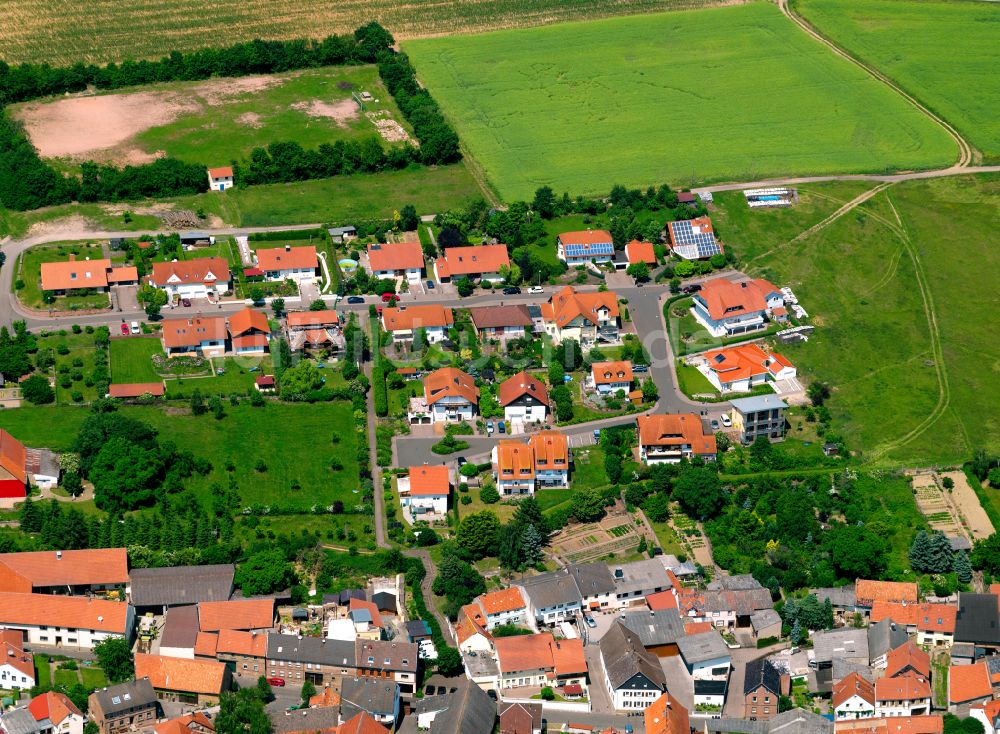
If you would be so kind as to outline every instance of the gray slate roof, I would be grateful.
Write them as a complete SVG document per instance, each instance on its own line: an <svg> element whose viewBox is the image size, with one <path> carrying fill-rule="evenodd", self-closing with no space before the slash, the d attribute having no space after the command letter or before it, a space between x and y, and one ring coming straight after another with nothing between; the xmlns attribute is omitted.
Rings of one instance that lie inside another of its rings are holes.
<svg viewBox="0 0 1000 734"><path fill-rule="evenodd" d="M344 720L349 719L358 713L364 711L374 716L385 716L394 714L394 705L399 687L392 679L365 678L345 678L342 683L341 694L341 715Z"/></svg>
<svg viewBox="0 0 1000 734"><path fill-rule="evenodd" d="M638 635L645 648L675 643L681 638L685 636L684 624L678 612L673 609L656 611L635 611L622 613L619 620L630 630Z"/></svg>
<svg viewBox="0 0 1000 734"><path fill-rule="evenodd" d="M890 618L886 618L868 628L867 640L869 661L879 658L903 644L909 639L904 626L896 625Z"/></svg>
<svg viewBox="0 0 1000 734"><path fill-rule="evenodd" d="M273 725L274 734L290 734L294 732L316 732L338 726L340 713L338 707L318 707L289 712L283 711L274 712L269 714Z"/></svg>
<svg viewBox="0 0 1000 734"><path fill-rule="evenodd" d="M765 395L761 396L734 399L730 401L733 407L743 414L754 412L779 408L787 409L787 404L775 395Z"/></svg>
<svg viewBox="0 0 1000 734"><path fill-rule="evenodd" d="M614 688L619 688L639 672L662 691L666 689L666 681L664 672L657 658L646 651L639 636L619 622L614 622L598 644L607 676Z"/></svg>
<svg viewBox="0 0 1000 734"><path fill-rule="evenodd" d="M194 605L171 607L166 612L163 632L160 636L160 646L170 648L194 648L199 631L199 624L198 607Z"/></svg>
<svg viewBox="0 0 1000 734"><path fill-rule="evenodd" d="M755 631L759 631L765 628L781 622L781 616L772 608L759 610L750 615L750 619L751 625Z"/></svg>
<svg viewBox="0 0 1000 734"><path fill-rule="evenodd" d="M997 596L992 594L959 593L957 620L954 638L956 642L966 642L991 645L1000 645L1000 615Z"/></svg>
<svg viewBox="0 0 1000 734"><path fill-rule="evenodd" d="M748 695L762 686L773 695L780 696L780 673L766 657L750 661L745 667L744 695Z"/></svg>
<svg viewBox="0 0 1000 734"><path fill-rule="evenodd" d="M750 573L730 576L721 576L709 583L706 588L710 590L744 591L764 588Z"/></svg>
<svg viewBox="0 0 1000 734"><path fill-rule="evenodd" d="M148 678L143 678L136 681L131 681L96 690L92 693L100 703L101 710L107 715L130 709L156 705L157 699L153 688Z"/></svg>
<svg viewBox="0 0 1000 734"><path fill-rule="evenodd" d="M616 593L629 593L642 590L666 590L673 587L663 565L659 560L654 558L625 564L613 565L609 567L615 586Z"/></svg>
<svg viewBox="0 0 1000 734"><path fill-rule="evenodd" d="M286 635L268 632L267 641L267 658L273 660L282 660L288 662L320 664L331 666L353 667L355 663L355 642L311 637L298 638L294 635Z"/></svg>
<svg viewBox="0 0 1000 734"><path fill-rule="evenodd" d="M831 662L836 658L849 659L865 663L869 661L868 633L866 629L844 628L835 630L819 631L812 636L816 663Z"/></svg>
<svg viewBox="0 0 1000 734"><path fill-rule="evenodd" d="M560 604L579 604L583 599L574 579L565 568L527 578L521 581L521 585L524 589L533 607L538 610L554 607Z"/></svg>
<svg viewBox="0 0 1000 734"><path fill-rule="evenodd" d="M132 604L137 607L156 606L170 606L194 604L204 601L228 601L232 593L235 567L232 563L202 566L185 566L161 568L131 569L130 573L131 595Z"/></svg>
<svg viewBox="0 0 1000 734"><path fill-rule="evenodd" d="M843 659L834 658L832 668L832 684L835 684L852 673L856 673L871 683L875 683L875 673L867 663L855 662Z"/></svg>
<svg viewBox="0 0 1000 734"><path fill-rule="evenodd" d="M443 695L427 697L416 702L416 713L421 713L437 711L430 728L432 734L489 734L493 732L497 714L496 703L480 688L467 679L462 679L456 692Z"/></svg>
<svg viewBox="0 0 1000 734"><path fill-rule="evenodd" d="M730 656L730 651L725 642L716 630L683 637L678 642L678 647L685 662L689 665Z"/></svg>
<svg viewBox="0 0 1000 734"><path fill-rule="evenodd" d="M27 708L17 708L0 716L0 720L3 730L9 734L40 734L41 728Z"/></svg>
<svg viewBox="0 0 1000 734"><path fill-rule="evenodd" d="M582 597L594 596L613 593L615 589L615 581L606 564L598 562L583 564L572 564L568 566L568 571L576 583L577 589Z"/></svg>
<svg viewBox="0 0 1000 734"><path fill-rule="evenodd" d="M815 595L820 603L824 603L828 598L834 608L838 608L851 609L857 606L855 591L854 585L848 585L843 587L811 589L809 593Z"/></svg>
<svg viewBox="0 0 1000 734"><path fill-rule="evenodd" d="M705 730L710 734L832 734L834 730L833 722L823 717L796 707L796 709L778 714L769 720L753 720L724 717L719 719L705 719Z"/></svg>

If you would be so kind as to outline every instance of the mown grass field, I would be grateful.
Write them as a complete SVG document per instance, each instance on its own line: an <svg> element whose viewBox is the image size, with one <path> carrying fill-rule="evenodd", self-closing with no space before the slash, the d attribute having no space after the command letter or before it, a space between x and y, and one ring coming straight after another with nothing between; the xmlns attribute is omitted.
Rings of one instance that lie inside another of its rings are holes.
<svg viewBox="0 0 1000 734"><path fill-rule="evenodd" d="M542 184L577 194L605 194L614 183L637 187L657 183L755 179L786 174L874 171L941 166L957 159L957 147L946 133L893 92L801 31L769 2L588 22L473 36L413 40L403 44L420 76L454 122L468 150L505 200L528 198Z"/></svg>
<svg viewBox="0 0 1000 734"><path fill-rule="evenodd" d="M822 229L793 244L787 244L788 219L798 219L804 229L826 216L821 210L814 213L815 222L803 221L796 211L749 212L741 196L720 196L716 218L727 223L728 242L743 259L744 269L792 287L818 328L807 344L781 346L806 379L822 379L834 388L829 404L837 428L863 459L889 466L952 464L966 460L976 447L1000 452L1000 423L994 407L1000 402L1000 349L992 329L997 303L994 286L1000 276L1000 256L991 235L1000 221L1000 175L983 175L897 184ZM775 235L767 246L762 228L750 227L745 259L739 223L761 215L771 221ZM850 191L827 190L842 202L852 198ZM824 186L809 188L824 193ZM839 205L831 200L830 212Z"/></svg>
<svg viewBox="0 0 1000 734"><path fill-rule="evenodd" d="M794 0L795 9L821 32L856 56L880 70L954 126L990 161L1000 161L1000 73L1000 31L997 26L1000 21L995 3L956 0L911 2L907 0Z"/></svg>
<svg viewBox="0 0 1000 734"><path fill-rule="evenodd" d="M111 371L112 383L135 383L158 382L162 379L153 367L152 360L153 355L162 354L163 350L162 344L158 338L123 337L125 338L112 338L110 345Z"/></svg>
<svg viewBox="0 0 1000 734"><path fill-rule="evenodd" d="M324 0L218 0L209 4L198 0L147 0L142 3L124 3L113 0L87 0L86 4L67 0L9 0L4 4L5 22L0 30L0 57L10 63L28 61L66 64L157 57L175 49L183 51L250 40L318 37L351 31L376 19L400 38L538 25L579 18L593 18L625 13L636 13L702 5L708 0L489 0L418 0L406 3L374 3L370 0L341 0L333 4Z"/></svg>

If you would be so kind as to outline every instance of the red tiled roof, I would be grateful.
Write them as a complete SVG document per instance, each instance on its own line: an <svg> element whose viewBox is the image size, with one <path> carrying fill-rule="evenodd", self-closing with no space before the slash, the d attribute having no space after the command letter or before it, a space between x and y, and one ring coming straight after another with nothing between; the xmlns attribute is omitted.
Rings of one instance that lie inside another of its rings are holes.
<svg viewBox="0 0 1000 734"><path fill-rule="evenodd" d="M135 679L148 677L154 689L162 691L176 691L200 694L219 695L223 690L226 668L223 663L212 661L170 657L140 653L135 653Z"/></svg>
<svg viewBox="0 0 1000 734"><path fill-rule="evenodd" d="M423 269L424 265L423 251L420 242L402 242L404 243L368 244L368 254L370 269L374 272L379 272L418 269Z"/></svg>
<svg viewBox="0 0 1000 734"><path fill-rule="evenodd" d="M111 268L108 272L108 284L126 282L133 282L138 281L138 274L136 266L119 266Z"/></svg>
<svg viewBox="0 0 1000 734"><path fill-rule="evenodd" d="M256 252L258 267L265 271L274 271L306 269L316 269L318 265L316 246L310 246L284 247L278 247L259 249Z"/></svg>
<svg viewBox="0 0 1000 734"><path fill-rule="evenodd" d="M532 326L532 320L526 306L518 304L519 305L492 306L474 307L469 309L470 316L477 329L513 327L519 326L523 327Z"/></svg>
<svg viewBox="0 0 1000 734"><path fill-rule="evenodd" d="M950 704L959 704L982 698L992 698L992 687L988 668L985 660L971 665L952 665L949 670L948 684L949 700Z"/></svg>
<svg viewBox="0 0 1000 734"><path fill-rule="evenodd" d="M887 666L884 677L894 677L907 670L911 669L918 675L925 677L930 677L930 656L910 640L889 652L887 659Z"/></svg>
<svg viewBox="0 0 1000 734"><path fill-rule="evenodd" d="M445 248L443 257L438 258L436 264L439 277L459 277L465 275L475 275L498 272L501 266L509 266L510 262L506 246L499 244L464 247L455 247Z"/></svg>
<svg viewBox="0 0 1000 734"><path fill-rule="evenodd" d="M362 610L367 610L370 614L374 626L379 627L383 626L379 609L375 603L363 599L351 598L349 601L349 611Z"/></svg>
<svg viewBox="0 0 1000 734"><path fill-rule="evenodd" d="M792 365L786 358L777 353L768 353L759 344L746 344L705 352L703 355L711 371L716 373L721 383L725 384L765 374L777 375L781 370Z"/></svg>
<svg viewBox="0 0 1000 734"><path fill-rule="evenodd" d="M226 319L221 316L198 316L189 318L167 319L162 322L162 338L166 348L197 347L204 341L225 341L227 334Z"/></svg>
<svg viewBox="0 0 1000 734"><path fill-rule="evenodd" d="M644 713L645 734L689 734L691 730L688 710L668 692L664 692L659 698L647 707Z"/></svg>
<svg viewBox="0 0 1000 734"><path fill-rule="evenodd" d="M691 446L693 452L697 455L715 454L717 450L714 434L705 433L701 419L695 413L687 414L655 414L637 417L640 444L644 446L678 446L686 444Z"/></svg>
<svg viewBox="0 0 1000 734"><path fill-rule="evenodd" d="M232 342L234 348L245 349L251 347L255 347L262 348L267 346L268 342L266 335L262 334L251 334L247 335L233 337Z"/></svg>
<svg viewBox="0 0 1000 734"><path fill-rule="evenodd" d="M931 694L930 685L927 678L911 673L907 673L893 678L884 677L877 680L875 685L876 701L910 701L930 698Z"/></svg>
<svg viewBox="0 0 1000 734"><path fill-rule="evenodd" d="M918 599L917 584L910 582L901 582L866 580L858 579L856 583L855 593L858 604L864 606L870 606L876 601L886 601L902 603L916 603Z"/></svg>
<svg viewBox="0 0 1000 734"><path fill-rule="evenodd" d="M450 475L448 467L444 465L422 465L410 467L408 472L410 484L410 496L447 496L450 492Z"/></svg>
<svg viewBox="0 0 1000 734"><path fill-rule="evenodd" d="M652 611L657 611L669 609L678 609L677 600L672 590L668 590L651 594L645 597L647 604Z"/></svg>
<svg viewBox="0 0 1000 734"><path fill-rule="evenodd" d="M255 384L260 387L265 388L273 388L275 385L275 377L271 375L260 375L255 378Z"/></svg>
<svg viewBox="0 0 1000 734"><path fill-rule="evenodd" d="M383 328L388 331L411 331L417 328L440 327L450 327L454 322L452 309L438 304L426 304L401 307L385 307L382 312L381 319Z"/></svg>
<svg viewBox="0 0 1000 734"><path fill-rule="evenodd" d="M523 395L530 395L543 405L548 405L549 397L545 385L538 379L525 371L521 371L500 384L497 391L498 398L500 405L505 407Z"/></svg>
<svg viewBox="0 0 1000 734"><path fill-rule="evenodd" d="M262 312L249 308L245 308L229 317L229 329L231 334L235 337L254 330L266 333L270 333L270 326L266 315Z"/></svg>
<svg viewBox="0 0 1000 734"><path fill-rule="evenodd" d="M941 734L943 730L943 717L939 715L922 715L924 716L876 718L837 721L834 725L835 734Z"/></svg>
<svg viewBox="0 0 1000 734"><path fill-rule="evenodd" d="M586 230L584 231L575 231L560 233L557 237L564 246L571 245L588 245L612 243L613 239L611 233L606 230Z"/></svg>
<svg viewBox="0 0 1000 734"><path fill-rule="evenodd" d="M773 284L761 279L739 282L732 281L727 278L721 277L706 281L695 297L700 298L705 304L712 319L719 320L749 313L766 311L767 306L766 299L768 294L780 292Z"/></svg>
<svg viewBox="0 0 1000 734"><path fill-rule="evenodd" d="M195 656L200 657L207 657L216 658L218 651L219 633L211 632L198 632L193 650Z"/></svg>
<svg viewBox="0 0 1000 734"><path fill-rule="evenodd" d="M211 178L231 178L233 175L233 168L230 166L225 166L221 167L208 168L208 173Z"/></svg>
<svg viewBox="0 0 1000 734"><path fill-rule="evenodd" d="M190 284L194 283L213 284L217 282L229 282L229 266L225 259L218 257L208 257L183 261L161 262L154 263L150 282L161 287L172 284Z"/></svg>
<svg viewBox="0 0 1000 734"><path fill-rule="evenodd" d="M14 437L4 429L0 429L0 468L22 483L27 481L26 458L26 449L23 443Z"/></svg>
<svg viewBox="0 0 1000 734"><path fill-rule="evenodd" d="M519 590L515 587L508 588L486 593L479 596L479 600L480 604L487 614L498 614L525 608L525 602Z"/></svg>
<svg viewBox="0 0 1000 734"><path fill-rule="evenodd" d="M0 555L0 568L5 568L34 588L77 585L125 585L128 581L128 564L126 548L8 553ZM28 591L22 584L7 582L7 574L0 574L0 591Z"/></svg>
<svg viewBox="0 0 1000 734"><path fill-rule="evenodd" d="M610 361L608 362L598 362L592 364L592 374L595 385L601 385L628 382L630 384L633 380L633 373L631 361Z"/></svg>
<svg viewBox="0 0 1000 734"><path fill-rule="evenodd" d="M534 452L530 445L526 445L516 440L500 440L496 448L497 454L496 470L500 480L521 479L532 479L535 474L535 461Z"/></svg>
<svg viewBox="0 0 1000 734"><path fill-rule="evenodd" d="M588 672L581 639L555 641L551 633L498 638L494 642L500 671L504 673L537 669L553 671L558 676L570 675Z"/></svg>
<svg viewBox="0 0 1000 734"><path fill-rule="evenodd" d="M218 633L217 646L217 653L237 655L262 658L266 656L267 634L262 632L253 633L248 631L223 629Z"/></svg>
<svg viewBox="0 0 1000 734"><path fill-rule="evenodd" d="M154 728L155 734L191 734L192 732L211 731L215 730L214 724L202 712L194 712L157 724Z"/></svg>
<svg viewBox="0 0 1000 734"><path fill-rule="evenodd" d="M323 310L319 311L307 311L291 312L287 313L286 318L287 324L289 328L323 327L335 326L339 324L339 317L335 310Z"/></svg>
<svg viewBox="0 0 1000 734"><path fill-rule="evenodd" d="M161 381L150 383L131 383L111 384L109 387L109 395L113 398L130 398L139 397L146 394L154 396L163 396L165 393L165 383Z"/></svg>
<svg viewBox="0 0 1000 734"><path fill-rule="evenodd" d="M650 265L656 265L656 257L653 243L645 241L632 240L625 245L625 250L629 264L633 264L639 262L644 262Z"/></svg>
<svg viewBox="0 0 1000 734"><path fill-rule="evenodd" d="M3 662L11 666L30 679L35 681L35 668L33 654L24 651L24 633L20 630L0 630L0 653L3 657Z"/></svg>
<svg viewBox="0 0 1000 734"><path fill-rule="evenodd" d="M0 597L0 624L42 625L108 632L122 635L126 633L128 604L89 598L46 594L1 592Z"/></svg>
<svg viewBox="0 0 1000 734"><path fill-rule="evenodd" d="M546 430L531 434L528 443L533 452L536 470L551 469L558 467L568 467L569 459L569 449L566 435L556 430Z"/></svg>
<svg viewBox="0 0 1000 734"><path fill-rule="evenodd" d="M50 691L33 698L27 707L33 717L37 722L48 718L57 728L70 714L83 718L83 715L76 705L64 694L57 692Z"/></svg>
<svg viewBox="0 0 1000 734"><path fill-rule="evenodd" d="M685 635L689 636L713 631L713 626L711 622L703 621L701 622L689 622L684 624Z"/></svg>
<svg viewBox="0 0 1000 734"><path fill-rule="evenodd" d="M204 602L199 603L199 624L201 631L238 630L259 630L272 628L274 621L274 599L249 599L243 600Z"/></svg>
<svg viewBox="0 0 1000 734"><path fill-rule="evenodd" d="M41 263L40 269L42 290L61 290L87 288L103 288L108 286L107 272L111 267L111 261L107 259L89 260L76 260L72 255L70 261Z"/></svg>
<svg viewBox="0 0 1000 734"><path fill-rule="evenodd" d="M460 397L473 404L478 406L479 390L471 376L457 368L445 367L434 371L425 376L423 381L426 403L432 405L446 397Z"/></svg>
<svg viewBox="0 0 1000 734"><path fill-rule="evenodd" d="M553 296L548 303L542 305L540 309L544 320L554 322L562 329L579 316L594 324L598 325L597 311L607 308L610 318L616 318L620 315L617 295L610 291L591 293L577 293L572 286L567 286Z"/></svg>
<svg viewBox="0 0 1000 734"><path fill-rule="evenodd" d="M310 707L322 708L327 707L339 706L341 702L341 698L338 691L331 687L325 687L322 691L313 696L309 700Z"/></svg>
<svg viewBox="0 0 1000 734"><path fill-rule="evenodd" d="M337 728L337 734L391 734L386 728L365 711L360 711Z"/></svg>
<svg viewBox="0 0 1000 734"><path fill-rule="evenodd" d="M852 697L856 695L874 707L875 703L875 689L874 684L867 680L856 672L852 672L833 685L832 703L834 708L841 705Z"/></svg>

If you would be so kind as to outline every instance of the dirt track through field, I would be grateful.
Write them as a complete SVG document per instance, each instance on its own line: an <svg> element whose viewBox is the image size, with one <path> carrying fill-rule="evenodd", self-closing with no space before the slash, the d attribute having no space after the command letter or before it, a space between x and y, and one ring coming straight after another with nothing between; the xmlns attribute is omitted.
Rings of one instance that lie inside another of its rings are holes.
<svg viewBox="0 0 1000 734"><path fill-rule="evenodd" d="M942 473L942 478L950 478L954 483L954 487L951 493L951 501L955 504L967 523L967 528L973 540L981 539L988 537L994 533L993 525L974 490L970 485L964 472L954 471Z"/></svg>

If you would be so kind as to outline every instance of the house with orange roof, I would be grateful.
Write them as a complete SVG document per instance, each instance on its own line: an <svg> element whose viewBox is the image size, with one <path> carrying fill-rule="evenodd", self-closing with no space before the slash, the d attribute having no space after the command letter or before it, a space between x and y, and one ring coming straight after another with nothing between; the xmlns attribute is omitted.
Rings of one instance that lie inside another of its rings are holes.
<svg viewBox="0 0 1000 734"><path fill-rule="evenodd" d="M221 662L226 663L239 675L247 675L257 678L265 669L265 664L267 641L267 633L223 629L218 632L215 641L215 657ZM195 653L198 658L198 643L196 643ZM215 634L213 633L199 633L199 642L203 634Z"/></svg>
<svg viewBox="0 0 1000 734"><path fill-rule="evenodd" d="M168 720L158 724L154 728L155 734L212 734L215 730L214 722L201 712L195 712Z"/></svg>
<svg viewBox="0 0 1000 734"><path fill-rule="evenodd" d="M316 247L312 245L294 247L287 244L282 247L268 247L256 250L255 255L258 268L264 272L265 279L271 281L293 280L300 283L305 282L312 282L317 279L319 265Z"/></svg>
<svg viewBox="0 0 1000 734"><path fill-rule="evenodd" d="M875 682L876 716L885 717L925 715L931 713L931 690L929 678L910 672L893 677L881 677Z"/></svg>
<svg viewBox="0 0 1000 734"><path fill-rule="evenodd" d="M266 353L269 349L269 343L271 336L271 331L267 316L262 312L249 308L245 308L229 317L229 322L228 326L232 345L232 351L238 356L260 354Z"/></svg>
<svg viewBox="0 0 1000 734"><path fill-rule="evenodd" d="M36 551L0 554L0 592L8 592L73 595L124 588L129 580L127 552L124 548Z"/></svg>
<svg viewBox="0 0 1000 734"><path fill-rule="evenodd" d="M633 378L633 370L631 361L618 361L596 362L592 364L591 371L588 381L588 387L595 389L600 395L613 395L620 391L627 394L631 389Z"/></svg>
<svg viewBox="0 0 1000 734"><path fill-rule="evenodd" d="M25 445L4 429L0 429L0 498L12 498L17 499L25 497L28 489L27 454Z"/></svg>
<svg viewBox="0 0 1000 734"><path fill-rule="evenodd" d="M222 693L232 689L232 679L230 669L223 663L208 660L177 658L141 653L135 653L135 679L148 678L159 700L196 704L200 706L211 706L217 704Z"/></svg>
<svg viewBox="0 0 1000 734"><path fill-rule="evenodd" d="M211 191L223 191L230 188L234 185L234 174L232 166L224 166L220 167L212 167L207 169L207 173Z"/></svg>
<svg viewBox="0 0 1000 734"><path fill-rule="evenodd" d="M112 268L111 261L107 259L92 259L77 260L75 255L71 254L68 261L40 263L41 290L58 295L63 295L77 290L90 289L100 292L107 291L109 284L108 275Z"/></svg>
<svg viewBox="0 0 1000 734"><path fill-rule="evenodd" d="M366 711L360 711L339 725L335 734L390 734L389 730ZM313 734L313 730L310 727L309 732Z"/></svg>
<svg viewBox="0 0 1000 734"><path fill-rule="evenodd" d="M911 639L897 647L889 652L884 677L896 677L912 673L918 676L929 679L931 675L931 669L930 656L915 644Z"/></svg>
<svg viewBox="0 0 1000 734"><path fill-rule="evenodd" d="M475 601L461 608L454 626L454 631L459 650L463 653L475 652L478 656L481 653L491 653L493 649L493 638L485 628L485 619L480 606Z"/></svg>
<svg viewBox="0 0 1000 734"><path fill-rule="evenodd" d="M555 488L568 488L570 484L570 474L572 459L567 438L565 434L557 430L544 430L531 434L528 440L528 444L534 456L535 489Z"/></svg>
<svg viewBox="0 0 1000 734"><path fill-rule="evenodd" d="M633 265L641 262L646 264L651 267L657 265L657 260L653 243L646 241L633 240L625 245L625 252L628 265Z"/></svg>
<svg viewBox="0 0 1000 734"><path fill-rule="evenodd" d="M504 409L504 417L507 421L522 423L544 423L549 413L549 397L547 389L542 381L525 371L521 371L501 383L497 389L497 397L500 404Z"/></svg>
<svg viewBox="0 0 1000 734"><path fill-rule="evenodd" d="M270 598L261 598L257 599L241 599L225 601L202 601L198 606L199 631L208 632L218 632L222 630L267 631L275 628L276 614L274 600Z"/></svg>
<svg viewBox="0 0 1000 734"><path fill-rule="evenodd" d="M25 708L34 720L38 732L50 732L62 734L83 734L86 718L76 705L64 694L56 691L50 691L34 697Z"/></svg>
<svg viewBox="0 0 1000 734"><path fill-rule="evenodd" d="M381 640L383 636L384 626L378 606L372 602L364 599L351 598L349 602L347 616L354 625L354 631L355 639Z"/></svg>
<svg viewBox="0 0 1000 734"><path fill-rule="evenodd" d="M669 692L665 692L651 704L644 711L645 734L690 734L691 728L688 710L673 696Z"/></svg>
<svg viewBox="0 0 1000 734"><path fill-rule="evenodd" d="M35 668L33 654L24 650L24 634L19 630L5 630L0 630L0 652L3 656L0 666L0 688L7 690L28 690L35 686Z"/></svg>
<svg viewBox="0 0 1000 734"><path fill-rule="evenodd" d="M503 342L510 339L519 339L532 332L533 320L527 306L522 304L507 304L509 305L473 307L468 310L476 334L482 340L493 339Z"/></svg>
<svg viewBox="0 0 1000 734"><path fill-rule="evenodd" d="M875 718L838 721L834 723L834 734L942 734L944 728L942 715L923 715L910 717Z"/></svg>
<svg viewBox="0 0 1000 734"><path fill-rule="evenodd" d="M763 279L734 281L724 277L709 280L702 284L701 290L691 296L693 304L691 311L697 321L715 337L729 337L764 329L769 318L781 318L781 312L775 313L775 309L783 309L784 296L776 286Z"/></svg>
<svg viewBox="0 0 1000 734"><path fill-rule="evenodd" d="M620 341L620 312L617 294L610 291L591 293L579 293L571 286L566 286L551 297L547 303L541 304L540 310L544 327L553 344L557 345L566 339L576 340L584 349L599 341L614 345Z"/></svg>
<svg viewBox="0 0 1000 734"><path fill-rule="evenodd" d="M875 717L875 691L874 684L866 679L857 672L852 672L833 685L832 702L835 720L859 719Z"/></svg>
<svg viewBox="0 0 1000 734"><path fill-rule="evenodd" d="M614 245L611 233L606 230L586 230L561 233L557 237L557 258L570 266L588 263L601 263L613 261L614 256Z"/></svg>
<svg viewBox="0 0 1000 734"><path fill-rule="evenodd" d="M794 378L797 373L796 369L787 358L776 352L765 351L761 345L755 343L732 346L705 352L697 359L697 368L717 390L723 393L734 392L749 392L760 385L772 384L777 381Z"/></svg>
<svg viewBox="0 0 1000 734"><path fill-rule="evenodd" d="M571 460L567 437L557 430L545 430L532 434L526 442L514 439L501 440L491 451L494 478L500 495L513 497L532 494L540 488L569 488Z"/></svg>
<svg viewBox="0 0 1000 734"><path fill-rule="evenodd" d="M585 694L588 682L588 670L581 639L555 640L551 633L544 633L498 638L494 641L500 676L501 690L525 687L540 687L549 686L557 690L573 685L579 686Z"/></svg>
<svg viewBox="0 0 1000 734"><path fill-rule="evenodd" d="M422 247L419 241L396 243L372 243L367 246L367 260L366 269L368 273L380 278L405 278L411 282L419 281L423 274L425 266Z"/></svg>
<svg viewBox="0 0 1000 734"><path fill-rule="evenodd" d="M303 311L286 313L285 328L290 350L297 351L328 350L333 353L341 353L346 347L338 314L333 310L322 310L318 311Z"/></svg>
<svg viewBox="0 0 1000 734"><path fill-rule="evenodd" d="M904 604L916 604L918 600L918 588L915 582L900 582L867 580L857 579L855 586L856 603L860 610L870 612L876 601Z"/></svg>
<svg viewBox="0 0 1000 734"><path fill-rule="evenodd" d="M443 248L445 253L434 262L434 273L437 280L444 283L463 278L499 283L503 282L504 278L500 273L501 268L511 266L506 244Z"/></svg>
<svg viewBox="0 0 1000 734"><path fill-rule="evenodd" d="M993 698L993 687L987 661L981 661L970 665L953 665L949 667L948 686L948 693L949 709L965 704L973 705L985 703Z"/></svg>
<svg viewBox="0 0 1000 734"><path fill-rule="evenodd" d="M216 257L208 257L181 261L161 262L154 262L152 272L149 278L151 284L166 291L170 299L181 298L214 298L229 290L231 286L228 262L224 258Z"/></svg>
<svg viewBox="0 0 1000 734"><path fill-rule="evenodd" d="M418 329L424 334L424 345L438 343L447 338L449 329L454 325L453 309L437 304L423 304L395 307L384 307L380 318L383 330L392 334L393 340L397 342L412 342Z"/></svg>
<svg viewBox="0 0 1000 734"><path fill-rule="evenodd" d="M207 357L223 356L226 352L228 331L225 317L197 315L183 318L166 319L161 322L161 342L167 357L196 355Z"/></svg>
<svg viewBox="0 0 1000 734"><path fill-rule="evenodd" d="M478 414L479 389L470 375L463 371L452 367L446 367L433 371L424 377L424 405L432 423L470 421Z"/></svg>
<svg viewBox="0 0 1000 734"><path fill-rule="evenodd" d="M692 412L687 414L654 414L637 417L638 440L640 451L640 460L647 465L662 463L677 463L685 458L690 459L697 456L707 461L715 461L717 448L714 434L707 430L700 417Z"/></svg>
<svg viewBox="0 0 1000 734"><path fill-rule="evenodd" d="M23 631L28 646L51 645L88 650L105 639L112 637L130 637L134 623L134 608L127 604L80 596L66 596L51 594L0 592L0 628Z"/></svg>
<svg viewBox="0 0 1000 734"><path fill-rule="evenodd" d="M528 613L526 601L518 587L509 587L479 595L473 603L478 605L482 610L485 621L485 627L487 631L491 631L498 626L509 624L521 625L528 622Z"/></svg>
<svg viewBox="0 0 1000 734"><path fill-rule="evenodd" d="M997 699L974 705L969 708L969 716L978 720L983 724L985 734L996 734L1000 729L1000 699Z"/></svg>
<svg viewBox="0 0 1000 734"><path fill-rule="evenodd" d="M447 465L425 465L409 467L407 475L396 478L402 507L415 517L428 515L441 517L446 516L451 489L451 473Z"/></svg>

